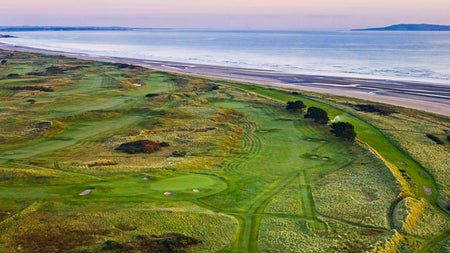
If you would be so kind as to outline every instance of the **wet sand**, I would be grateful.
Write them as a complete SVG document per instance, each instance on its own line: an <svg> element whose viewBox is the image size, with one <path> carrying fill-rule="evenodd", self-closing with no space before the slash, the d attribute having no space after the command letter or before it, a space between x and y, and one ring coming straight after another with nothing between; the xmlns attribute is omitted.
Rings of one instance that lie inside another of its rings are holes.
<svg viewBox="0 0 450 253"><path fill-rule="evenodd" d="M72 53L16 46L0 43L0 49L16 51L39 53L53 55L61 55L83 59L136 65L156 70L232 80L303 90L357 98L415 109L443 115L450 117L450 84L439 84L419 82L382 79L359 78L332 76L311 75L293 74L268 70L197 64L151 60L101 56L96 56L79 53Z"/></svg>

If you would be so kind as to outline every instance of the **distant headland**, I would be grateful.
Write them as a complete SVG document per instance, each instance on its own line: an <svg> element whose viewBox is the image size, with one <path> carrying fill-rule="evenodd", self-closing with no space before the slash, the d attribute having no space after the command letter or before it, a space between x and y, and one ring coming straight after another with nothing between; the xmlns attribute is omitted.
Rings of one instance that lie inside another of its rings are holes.
<svg viewBox="0 0 450 253"><path fill-rule="evenodd" d="M15 36L3 34L0 34L0 38L17 38Z"/></svg>
<svg viewBox="0 0 450 253"><path fill-rule="evenodd" d="M423 24L395 24L397 25L385 26L387 27L372 28L356 29L352 29L352 31L450 31L450 26L448 25Z"/></svg>
<svg viewBox="0 0 450 253"><path fill-rule="evenodd" d="M1 26L0 28L0 32L18 32L39 31L115 31L132 30L132 28L122 27L107 27L85 26L81 27L61 26Z"/></svg>

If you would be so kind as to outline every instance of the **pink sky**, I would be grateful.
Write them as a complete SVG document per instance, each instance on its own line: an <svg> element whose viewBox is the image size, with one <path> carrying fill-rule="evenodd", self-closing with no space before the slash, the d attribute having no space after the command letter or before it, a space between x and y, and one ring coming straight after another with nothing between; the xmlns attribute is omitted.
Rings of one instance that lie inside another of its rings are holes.
<svg viewBox="0 0 450 253"><path fill-rule="evenodd" d="M398 23L419 23L450 24L450 0L225 0L221 1L207 0L3 0L0 6L0 26L17 25L60 25L83 26L87 25L106 26L157 27L191 28L284 29L343 29L373 26L383 26Z"/></svg>

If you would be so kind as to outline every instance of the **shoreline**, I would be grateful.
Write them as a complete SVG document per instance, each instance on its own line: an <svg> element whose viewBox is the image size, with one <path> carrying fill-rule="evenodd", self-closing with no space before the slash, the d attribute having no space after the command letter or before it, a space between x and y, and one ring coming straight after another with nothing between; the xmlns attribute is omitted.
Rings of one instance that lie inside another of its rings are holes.
<svg viewBox="0 0 450 253"><path fill-rule="evenodd" d="M160 71L171 72L206 77L245 82L314 92L356 98L429 112L450 117L450 85L383 79L357 78L352 77L293 74L269 70L245 68L188 63L154 60L136 59L121 57L96 56L80 53L74 53L11 45L0 42L0 49L11 51L16 51L36 53L51 55L60 55L87 60L130 64Z"/></svg>

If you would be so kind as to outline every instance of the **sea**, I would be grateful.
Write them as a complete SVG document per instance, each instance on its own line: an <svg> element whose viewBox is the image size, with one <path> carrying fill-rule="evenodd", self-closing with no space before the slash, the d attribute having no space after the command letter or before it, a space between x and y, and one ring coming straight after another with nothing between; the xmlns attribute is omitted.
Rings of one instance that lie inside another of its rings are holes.
<svg viewBox="0 0 450 253"><path fill-rule="evenodd" d="M107 31L50 31L12 32L6 33L18 38L0 38L0 42L16 45L100 56L109 56L153 60L171 61L198 64L203 64L273 70L287 73L387 79L436 83L450 86L450 32L378 31L291 31L259 30L215 30L193 29L135 29L131 30Z"/></svg>

